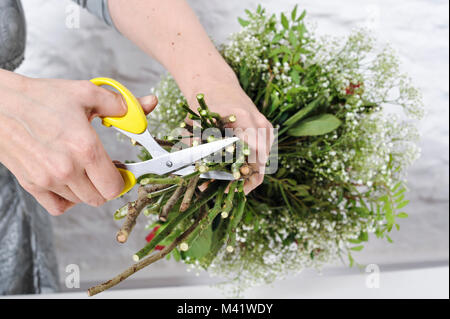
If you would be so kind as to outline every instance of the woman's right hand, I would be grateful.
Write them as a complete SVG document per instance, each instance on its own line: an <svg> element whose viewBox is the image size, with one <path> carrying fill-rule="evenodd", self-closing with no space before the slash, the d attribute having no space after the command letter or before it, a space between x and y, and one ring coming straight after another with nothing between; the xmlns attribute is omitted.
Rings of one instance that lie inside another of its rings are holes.
<svg viewBox="0 0 450 319"><path fill-rule="evenodd" d="M50 80L28 78L0 69L0 155L0 160L16 177L25 190L32 194L51 215L60 215L76 204L82 202L94 206L99 206L119 195L124 187L123 179L109 157L90 123L94 117L121 116L126 114L127 108L121 96L109 90L97 86L88 81ZM158 104L155 96L148 96L139 100L147 114Z"/></svg>

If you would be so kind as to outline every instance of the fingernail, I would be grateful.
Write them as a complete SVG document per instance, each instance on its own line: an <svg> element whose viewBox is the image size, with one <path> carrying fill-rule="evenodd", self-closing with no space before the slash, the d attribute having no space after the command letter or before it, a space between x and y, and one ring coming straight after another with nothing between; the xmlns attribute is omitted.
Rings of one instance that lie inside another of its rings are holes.
<svg viewBox="0 0 450 319"><path fill-rule="evenodd" d="M141 99L141 103L147 105L153 105L156 101L156 97L152 95L148 96L146 96L142 98Z"/></svg>

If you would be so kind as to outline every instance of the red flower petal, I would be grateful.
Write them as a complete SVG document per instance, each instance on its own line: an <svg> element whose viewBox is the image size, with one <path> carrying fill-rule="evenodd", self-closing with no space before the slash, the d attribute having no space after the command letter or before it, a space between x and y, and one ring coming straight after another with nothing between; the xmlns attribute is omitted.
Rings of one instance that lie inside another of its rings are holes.
<svg viewBox="0 0 450 319"><path fill-rule="evenodd" d="M152 231L147 235L145 239L146 239L147 242L150 242L155 236L157 231L159 230L160 226L159 225L155 227L154 227Z"/></svg>

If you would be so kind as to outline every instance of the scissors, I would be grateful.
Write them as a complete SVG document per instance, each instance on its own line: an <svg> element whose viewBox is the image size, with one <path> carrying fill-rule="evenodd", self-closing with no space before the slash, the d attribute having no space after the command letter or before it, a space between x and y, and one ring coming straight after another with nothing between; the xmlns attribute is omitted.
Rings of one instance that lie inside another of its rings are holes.
<svg viewBox="0 0 450 319"><path fill-rule="evenodd" d="M170 173L181 176L185 176L195 172L195 165L194 163L231 145L239 140L237 137L227 138L222 140L184 149L176 152L168 152L158 144L154 138L147 129L148 125L146 116L141 105L135 96L124 86L115 80L108 78L95 78L90 81L97 86L107 85L116 89L124 98L128 108L127 114L122 117L108 117L102 118L103 125L114 128L121 133L136 141L145 148L151 154L152 159L147 161L130 164L118 164L116 165L125 182L125 186L119 197L131 190L137 183L137 179L143 175L150 174L164 175ZM210 171L199 176L203 178L221 180L234 180L233 175L229 173L220 171Z"/></svg>

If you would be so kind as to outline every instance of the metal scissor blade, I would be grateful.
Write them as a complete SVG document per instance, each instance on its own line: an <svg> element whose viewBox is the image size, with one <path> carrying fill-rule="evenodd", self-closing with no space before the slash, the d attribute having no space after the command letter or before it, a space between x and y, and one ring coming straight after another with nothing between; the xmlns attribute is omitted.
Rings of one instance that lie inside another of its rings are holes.
<svg viewBox="0 0 450 319"><path fill-rule="evenodd" d="M141 134L136 134L128 132L116 127L113 128L117 130L117 131L132 139L136 141L144 147L150 154L153 158L157 158L157 157L165 155L169 153L157 143L153 137L148 130L146 130Z"/></svg>
<svg viewBox="0 0 450 319"><path fill-rule="evenodd" d="M234 176L230 173L225 172L221 171L211 171L200 175L201 178L208 179L221 180L230 181L235 180ZM185 176L191 174L195 172L195 166L189 166L175 172L173 172L173 174L181 176Z"/></svg>
<svg viewBox="0 0 450 319"><path fill-rule="evenodd" d="M163 175L175 171L192 164L202 159L223 149L239 140L237 137L233 137L222 140L193 147L170 153L148 161L134 164L126 164L125 167L134 174L136 178L149 173L154 174Z"/></svg>

